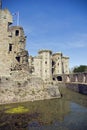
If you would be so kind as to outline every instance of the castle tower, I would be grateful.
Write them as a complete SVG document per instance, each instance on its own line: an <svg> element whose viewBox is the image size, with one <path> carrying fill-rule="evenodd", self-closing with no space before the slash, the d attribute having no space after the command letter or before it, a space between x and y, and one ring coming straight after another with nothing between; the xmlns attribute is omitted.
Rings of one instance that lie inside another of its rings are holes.
<svg viewBox="0 0 87 130"><path fill-rule="evenodd" d="M39 56L35 57L34 57L33 61L34 69L34 73L33 74L40 78L41 78L42 74L42 58Z"/></svg>
<svg viewBox="0 0 87 130"><path fill-rule="evenodd" d="M0 9L0 75L4 76L12 74L11 73L11 71L16 70L29 69L28 66L29 65L28 62L28 51L25 50L26 36L25 38L24 32L22 27L18 26L11 26L12 22L13 24L13 19L11 13L7 10L9 9Z"/></svg>
<svg viewBox="0 0 87 130"><path fill-rule="evenodd" d="M69 74L69 57L67 57L63 56L62 59L62 63L63 73L65 74Z"/></svg>
<svg viewBox="0 0 87 130"><path fill-rule="evenodd" d="M52 56L52 71L53 75L62 74L63 73L62 64L62 53L60 52L56 53L55 52Z"/></svg>
<svg viewBox="0 0 87 130"><path fill-rule="evenodd" d="M11 65L11 69L13 70L18 68L16 67L15 69L15 66L19 65L23 63L24 57L28 58L26 57L28 54L29 53L25 50L26 38L24 34L24 31L22 27L18 26L12 26L10 27L9 28L9 33L10 31L9 37L11 37L11 42L9 44L9 55L12 62ZM28 59L27 60L28 62Z"/></svg>
<svg viewBox="0 0 87 130"><path fill-rule="evenodd" d="M7 71L8 72L9 71L9 67L10 61L8 58L8 52L9 44L11 41L11 37L9 37L9 27L12 23L13 21L12 20L12 16L8 10L6 9L4 10L0 9L0 75L8 75Z"/></svg>
<svg viewBox="0 0 87 130"><path fill-rule="evenodd" d="M40 50L38 53L39 55L42 59L41 74L41 76L44 81L50 81L52 78L52 51L48 50Z"/></svg>
<svg viewBox="0 0 87 130"><path fill-rule="evenodd" d="M14 45L13 50L14 52L18 52L25 49L26 39L26 37L25 37L23 28L19 26L11 26L10 28L9 26L10 35L8 36L12 37L12 41L13 45L12 43L13 47Z"/></svg>

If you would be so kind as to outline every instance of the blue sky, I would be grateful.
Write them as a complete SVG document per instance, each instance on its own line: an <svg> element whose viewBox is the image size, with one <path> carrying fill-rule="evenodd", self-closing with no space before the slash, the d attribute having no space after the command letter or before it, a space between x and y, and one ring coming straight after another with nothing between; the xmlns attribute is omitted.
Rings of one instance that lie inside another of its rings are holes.
<svg viewBox="0 0 87 130"><path fill-rule="evenodd" d="M87 0L3 0L3 8L8 8L11 12L12 13L18 12L19 10L19 20L20 26L23 26L25 33L25 34L27 37L26 48L29 52L29 55L33 55L33 56L37 55L38 50L41 49L49 49L53 51L53 53L57 52L61 52L65 55L63 56L69 56L70 58L70 68L81 65L87 65L87 58L86 60L87 54ZM16 25L17 20L15 16L14 19L14 25Z"/></svg>

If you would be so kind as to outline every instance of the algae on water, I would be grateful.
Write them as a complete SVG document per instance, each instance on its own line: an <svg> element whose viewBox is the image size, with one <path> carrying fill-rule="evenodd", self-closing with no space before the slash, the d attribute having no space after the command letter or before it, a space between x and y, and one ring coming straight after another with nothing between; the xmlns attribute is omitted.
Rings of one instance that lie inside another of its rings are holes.
<svg viewBox="0 0 87 130"><path fill-rule="evenodd" d="M5 111L5 113L13 114L24 113L29 112L29 109L24 107L25 106L17 106L19 107L12 108Z"/></svg>

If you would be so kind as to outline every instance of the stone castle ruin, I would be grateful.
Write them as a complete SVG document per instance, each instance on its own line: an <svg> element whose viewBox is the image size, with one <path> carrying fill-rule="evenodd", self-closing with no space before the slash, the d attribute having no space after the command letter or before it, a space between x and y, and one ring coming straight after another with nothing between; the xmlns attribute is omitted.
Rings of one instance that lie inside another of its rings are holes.
<svg viewBox="0 0 87 130"><path fill-rule="evenodd" d="M69 57L64 57L62 53L60 52L52 54L52 51L50 50L39 50L38 54L39 55L34 57L30 56L29 57L29 69L31 74L38 77L42 77L43 81L50 81L54 78L51 78L56 75L69 74Z"/></svg>
<svg viewBox="0 0 87 130"><path fill-rule="evenodd" d="M65 57L61 54L63 53L58 53L52 54L52 51L50 50L41 50L38 52L38 56L33 57L29 55L27 50L25 50L26 42L26 36L25 36L23 28L19 26L12 26L13 20L12 14L10 13L8 9L2 9L1 2L0 3L0 103L8 103L24 101L39 100L54 98L59 98L60 96L60 94L57 86L48 85L50 86L45 85L45 83L49 81L50 82L52 83L52 79L53 75L60 74L69 73L69 57Z"/></svg>
<svg viewBox="0 0 87 130"><path fill-rule="evenodd" d="M3 76L10 75L11 73L11 71L16 70L21 70L23 69L28 71L29 67L28 60L28 51L25 50L26 38L24 34L23 28L19 26L11 26L11 25L13 21L11 13L6 9L4 10L0 10L0 75L5 75Z"/></svg>
<svg viewBox="0 0 87 130"><path fill-rule="evenodd" d="M22 70L32 73L31 74L41 78L41 76L44 81L48 80L52 80L52 75L63 74L68 74L69 72L69 57L64 57L62 53L54 53L53 55L51 50L41 50L38 52L38 56L34 57L28 55L28 51L26 49L25 51L26 41L26 36L25 36L23 28L19 26L12 26L13 20L12 16L8 9L1 9L0 12L0 75L5 75L3 76L10 75L13 71Z"/></svg>

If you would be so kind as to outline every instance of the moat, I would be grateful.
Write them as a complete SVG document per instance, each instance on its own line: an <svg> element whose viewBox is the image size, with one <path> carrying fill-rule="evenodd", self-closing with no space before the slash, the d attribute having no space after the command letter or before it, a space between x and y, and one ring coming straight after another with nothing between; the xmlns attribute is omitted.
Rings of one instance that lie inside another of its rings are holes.
<svg viewBox="0 0 87 130"><path fill-rule="evenodd" d="M0 130L86 130L87 128L87 96L85 95L79 94L70 90L66 88L61 88L60 91L62 95L62 98L60 99L56 99L40 101L30 102L6 105L0 105Z"/></svg>

